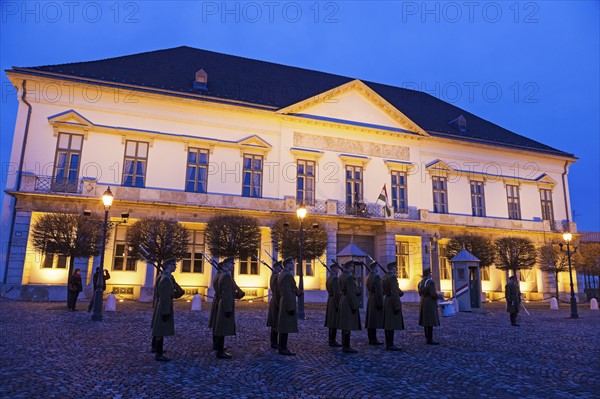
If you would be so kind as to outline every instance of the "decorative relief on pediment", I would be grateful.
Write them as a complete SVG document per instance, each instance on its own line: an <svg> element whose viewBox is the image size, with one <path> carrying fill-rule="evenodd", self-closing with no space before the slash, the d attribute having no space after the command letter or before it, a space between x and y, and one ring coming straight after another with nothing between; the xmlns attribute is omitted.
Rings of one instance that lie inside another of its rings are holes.
<svg viewBox="0 0 600 399"><path fill-rule="evenodd" d="M410 161L409 147L393 145L385 145L363 141L343 139L344 138L330 137L294 132L294 146L339 152L385 158Z"/></svg>

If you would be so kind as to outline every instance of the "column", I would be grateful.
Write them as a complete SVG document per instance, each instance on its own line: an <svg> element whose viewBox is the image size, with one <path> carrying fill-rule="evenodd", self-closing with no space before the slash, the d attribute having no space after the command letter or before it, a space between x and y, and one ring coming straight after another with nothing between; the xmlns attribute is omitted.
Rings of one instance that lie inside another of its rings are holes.
<svg viewBox="0 0 600 399"><path fill-rule="evenodd" d="M12 239L10 248L10 252L6 274L6 283L19 285L28 283L28 281L24 281L23 275L24 277L25 260L27 249L28 236L30 228L31 218L31 212L16 212Z"/></svg>

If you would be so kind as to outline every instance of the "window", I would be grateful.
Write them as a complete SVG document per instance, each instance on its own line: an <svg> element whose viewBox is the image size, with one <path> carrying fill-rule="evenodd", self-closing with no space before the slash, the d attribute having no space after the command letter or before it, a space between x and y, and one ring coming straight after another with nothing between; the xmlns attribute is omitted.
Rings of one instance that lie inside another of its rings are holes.
<svg viewBox="0 0 600 399"><path fill-rule="evenodd" d="M391 171L391 188L392 206L395 212L402 213L408 213L407 190L407 173L399 171Z"/></svg>
<svg viewBox="0 0 600 399"><path fill-rule="evenodd" d="M471 192L472 214L474 216L479 216L484 217L486 216L485 207L484 184L482 181L471 181Z"/></svg>
<svg viewBox="0 0 600 399"><path fill-rule="evenodd" d="M60 133L59 132L55 158L52 185L52 191L67 192L73 193L78 191L78 175L81 153L83 139L83 135Z"/></svg>
<svg viewBox="0 0 600 399"><path fill-rule="evenodd" d="M259 155L245 154L243 164L243 185L242 196L247 197L262 198L262 177L263 157Z"/></svg>
<svg viewBox="0 0 600 399"><path fill-rule="evenodd" d="M126 244L126 235L127 229L123 227L117 227L115 235L113 270L118 271L136 271L136 259L128 255L128 247Z"/></svg>
<svg viewBox="0 0 600 399"><path fill-rule="evenodd" d="M507 192L508 210L508 215L509 219L521 219L521 215L519 193L519 187L515 185L506 185Z"/></svg>
<svg viewBox="0 0 600 399"><path fill-rule="evenodd" d="M305 265L304 271L304 275L307 276L314 276L315 274L315 260L311 260L305 259L304 262L304 267Z"/></svg>
<svg viewBox="0 0 600 399"><path fill-rule="evenodd" d="M519 281L522 282L533 281L533 273L531 273L531 270L527 270L521 269L519 271Z"/></svg>
<svg viewBox="0 0 600 399"><path fill-rule="evenodd" d="M44 255L41 267L44 268L67 268L68 262L69 257L65 255L46 253Z"/></svg>
<svg viewBox="0 0 600 399"><path fill-rule="evenodd" d="M409 242L396 242L396 254L398 278L405 279L410 279L409 268Z"/></svg>
<svg viewBox="0 0 600 399"><path fill-rule="evenodd" d="M246 256L240 256L240 261L239 274L252 275L259 275L259 261L257 257L258 252L254 257L250 255Z"/></svg>
<svg viewBox="0 0 600 399"><path fill-rule="evenodd" d="M297 193L296 195L297 203L303 203L306 205L314 205L315 201L315 161L299 160L297 162Z"/></svg>
<svg viewBox="0 0 600 399"><path fill-rule="evenodd" d="M448 208L447 185L447 181L446 177L433 176L432 181L434 213L448 213Z"/></svg>
<svg viewBox="0 0 600 399"><path fill-rule="evenodd" d="M148 143L146 142L133 141L127 140L126 143L122 185L128 187L145 187L145 178L148 150Z"/></svg>
<svg viewBox="0 0 600 399"><path fill-rule="evenodd" d="M481 280L484 281L490 281L490 276L489 267L481 267L480 270L481 276Z"/></svg>
<svg viewBox="0 0 600 399"><path fill-rule="evenodd" d="M452 278L452 274L451 269L450 262L447 257L447 249L446 245L439 244L439 253L438 251L440 266L440 279L451 280Z"/></svg>
<svg viewBox="0 0 600 399"><path fill-rule="evenodd" d="M181 261L181 273L202 273L204 272L203 268L204 264L203 254L204 250L204 236L203 232L199 231L191 231L190 234L191 239L188 251Z"/></svg>
<svg viewBox="0 0 600 399"><path fill-rule="evenodd" d="M542 213L542 219L552 221L554 220L553 214L552 191L547 189L541 189L540 192L541 203Z"/></svg>
<svg viewBox="0 0 600 399"><path fill-rule="evenodd" d="M347 165L346 168L346 204L350 206L356 205L362 200L363 196L363 169L361 166Z"/></svg>
<svg viewBox="0 0 600 399"><path fill-rule="evenodd" d="M186 182L186 192L207 193L207 177L208 171L209 151L205 149L193 148L189 148L188 151L187 165Z"/></svg>

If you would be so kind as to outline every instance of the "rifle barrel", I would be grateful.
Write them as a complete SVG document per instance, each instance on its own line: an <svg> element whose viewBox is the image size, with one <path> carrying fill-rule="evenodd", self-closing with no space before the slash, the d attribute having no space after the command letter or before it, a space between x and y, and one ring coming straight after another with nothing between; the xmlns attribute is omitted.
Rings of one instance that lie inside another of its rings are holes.
<svg viewBox="0 0 600 399"><path fill-rule="evenodd" d="M253 253L252 257L257 260L268 268L272 271L274 271L272 267L267 264L266 262L261 259L260 259L255 255Z"/></svg>
<svg viewBox="0 0 600 399"><path fill-rule="evenodd" d="M203 252L201 252L203 256L212 266L218 270L221 270L221 268L218 264L217 262L210 258Z"/></svg>
<svg viewBox="0 0 600 399"><path fill-rule="evenodd" d="M317 257L317 260L325 267L327 271L331 273L331 271L327 265L322 261L321 260L321 259Z"/></svg>

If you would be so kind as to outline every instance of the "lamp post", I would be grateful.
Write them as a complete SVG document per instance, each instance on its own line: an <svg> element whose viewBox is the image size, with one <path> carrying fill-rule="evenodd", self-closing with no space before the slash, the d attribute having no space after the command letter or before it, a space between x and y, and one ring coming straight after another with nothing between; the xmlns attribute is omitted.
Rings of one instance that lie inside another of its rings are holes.
<svg viewBox="0 0 600 399"><path fill-rule="evenodd" d="M298 267L299 283L299 289L301 293L300 297L298 299L298 317L301 321L305 319L304 304L304 295L303 266L304 268L303 259L303 221L306 216L307 212L306 206L303 203L297 208L296 213L300 223L299 232L299 263Z"/></svg>
<svg viewBox="0 0 600 399"><path fill-rule="evenodd" d="M102 196L102 200L104 205L105 211L103 225L102 243L100 257L100 263L96 287L94 294L94 305L92 317L92 321L102 321L103 319L102 313L103 291L104 258L105 256L106 238L108 226L108 219L109 211L112 205L113 196L109 186Z"/></svg>
<svg viewBox="0 0 600 399"><path fill-rule="evenodd" d="M575 254L577 250L577 246L572 252L570 248L570 243L572 239L572 234L567 232L563 234L563 239L565 240L567 248L566 251L568 261L570 284L570 296L571 314L571 318L578 318L577 304L574 291L574 287L572 273L572 268L571 255ZM559 246L560 246L561 251L564 251L562 242Z"/></svg>

